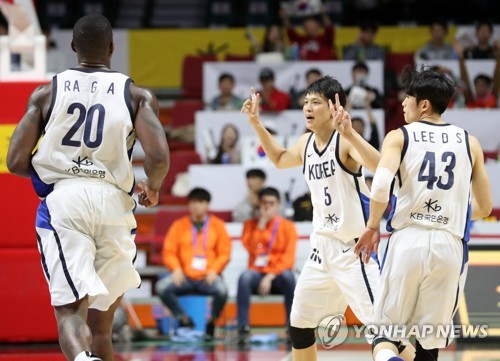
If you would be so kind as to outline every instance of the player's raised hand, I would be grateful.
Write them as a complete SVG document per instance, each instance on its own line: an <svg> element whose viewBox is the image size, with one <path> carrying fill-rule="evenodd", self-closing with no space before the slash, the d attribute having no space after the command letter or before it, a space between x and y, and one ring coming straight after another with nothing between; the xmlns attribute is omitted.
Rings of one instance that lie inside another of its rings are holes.
<svg viewBox="0 0 500 361"><path fill-rule="evenodd" d="M155 191L149 188L146 181L144 180L138 184L138 186L142 191L139 193L138 198L139 204L146 207L152 207L158 204L159 198L159 191Z"/></svg>
<svg viewBox="0 0 500 361"><path fill-rule="evenodd" d="M331 113L333 118L332 120L335 128L340 134L345 135L352 133L352 127L351 118L349 113L340 103L338 92L335 96L335 103L334 105L331 99L328 100L329 104L329 109Z"/></svg>
<svg viewBox="0 0 500 361"><path fill-rule="evenodd" d="M358 240L354 249L354 253L359 257L361 257L361 260L365 263L369 263L370 259L373 252L378 253L378 246L380 242L380 230L367 227L364 232Z"/></svg>
<svg viewBox="0 0 500 361"><path fill-rule="evenodd" d="M251 125L256 126L261 124L259 116L259 110L260 96L258 92L257 94L252 86L251 88L251 97L245 101L241 109L241 113L245 113L249 120Z"/></svg>

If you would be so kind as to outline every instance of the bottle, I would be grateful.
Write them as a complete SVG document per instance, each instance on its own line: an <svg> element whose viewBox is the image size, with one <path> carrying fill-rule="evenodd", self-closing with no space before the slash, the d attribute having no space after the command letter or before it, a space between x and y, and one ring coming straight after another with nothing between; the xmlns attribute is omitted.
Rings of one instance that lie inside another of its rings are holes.
<svg viewBox="0 0 500 361"><path fill-rule="evenodd" d="M465 97L463 93L464 92L460 92L457 97L456 104L456 108L459 109L464 109L465 107Z"/></svg>
<svg viewBox="0 0 500 361"><path fill-rule="evenodd" d="M300 55L299 50L300 52L299 46L297 43L293 43L291 47L291 60L294 61L300 60Z"/></svg>

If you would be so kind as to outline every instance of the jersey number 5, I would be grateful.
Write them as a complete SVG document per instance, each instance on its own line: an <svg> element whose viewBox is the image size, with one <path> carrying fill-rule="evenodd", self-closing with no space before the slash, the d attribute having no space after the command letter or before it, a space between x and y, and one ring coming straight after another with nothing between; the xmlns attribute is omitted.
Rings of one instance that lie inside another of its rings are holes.
<svg viewBox="0 0 500 361"><path fill-rule="evenodd" d="M326 206L330 206L332 204L332 200L330 194L328 192L328 187L324 187L325 203Z"/></svg>
<svg viewBox="0 0 500 361"><path fill-rule="evenodd" d="M418 174L418 181L423 182L427 182L427 189L433 190L435 183L438 189L446 190L450 189L454 183L454 175L453 170L456 164L456 158L454 152L444 152L441 157L442 162L446 163L444 170L447 174L447 179L446 183L443 183L443 176L436 177L436 157L434 152L430 152L426 152L426 153Z"/></svg>
<svg viewBox="0 0 500 361"><path fill-rule="evenodd" d="M77 109L79 111L79 115L76 121L71 128L63 138L62 141L62 145L77 147L81 147L81 141L73 138L76 133L85 122L85 125L83 137L83 141L88 148L98 148L102 142L103 136L103 129L105 113L104 105L100 104L94 104L87 110L83 104L77 102L72 104L68 107L67 114L74 114ZM97 111L97 125L95 130L93 131L94 115ZM93 132L95 139L94 140L90 139Z"/></svg>

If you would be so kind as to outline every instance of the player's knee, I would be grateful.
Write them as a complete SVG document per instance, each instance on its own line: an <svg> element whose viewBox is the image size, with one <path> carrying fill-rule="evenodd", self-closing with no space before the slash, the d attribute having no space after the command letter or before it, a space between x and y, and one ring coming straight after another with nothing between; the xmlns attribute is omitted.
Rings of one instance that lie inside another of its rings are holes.
<svg viewBox="0 0 500 361"><path fill-rule="evenodd" d="M377 337L373 340L372 345L372 351L375 351L375 348L380 344L385 343L389 343L395 346L398 351L400 350L401 345L402 345L400 341L393 341L388 339L384 337Z"/></svg>
<svg viewBox="0 0 500 361"><path fill-rule="evenodd" d="M299 328L291 326L290 325L289 330L290 338L292 343L292 347L296 349L305 349L315 344L316 338L314 328Z"/></svg>
<svg viewBox="0 0 500 361"><path fill-rule="evenodd" d="M439 349L435 348L436 349L424 349L418 340L416 342L416 352L414 361L434 361L438 360L438 353Z"/></svg>

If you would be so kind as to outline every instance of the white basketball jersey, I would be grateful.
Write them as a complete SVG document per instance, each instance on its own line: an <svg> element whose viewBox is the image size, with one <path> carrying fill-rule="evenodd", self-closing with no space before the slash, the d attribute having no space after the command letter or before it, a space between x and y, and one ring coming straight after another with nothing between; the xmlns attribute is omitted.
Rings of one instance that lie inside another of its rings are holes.
<svg viewBox="0 0 500 361"><path fill-rule="evenodd" d="M429 228L446 230L459 237L467 240L469 235L470 211L470 200L472 165L468 135L465 130L450 124L435 124L423 121L420 121L401 127L404 135L404 143L399 170L394 182L392 208L387 225L387 231L400 229L409 225L417 225Z"/></svg>
<svg viewBox="0 0 500 361"><path fill-rule="evenodd" d="M319 235L330 236L346 242L351 241L361 235L365 227L369 212L369 192L360 170L358 173L351 172L341 163L339 155L339 143L340 135L334 131L325 149L320 152L316 145L314 132L310 135L305 150L303 172L311 193L311 199L313 206L313 231Z"/></svg>
<svg viewBox="0 0 500 361"><path fill-rule="evenodd" d="M133 121L134 116L130 100L130 84L133 80L118 72L88 69L71 69L54 76L52 83L52 100L44 125L44 133L37 150L32 159L32 180L38 195L44 198L53 188L54 183L60 180L76 177L91 177L109 182L131 194L134 186L134 175L131 163L132 150L136 136Z"/></svg>

